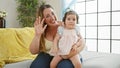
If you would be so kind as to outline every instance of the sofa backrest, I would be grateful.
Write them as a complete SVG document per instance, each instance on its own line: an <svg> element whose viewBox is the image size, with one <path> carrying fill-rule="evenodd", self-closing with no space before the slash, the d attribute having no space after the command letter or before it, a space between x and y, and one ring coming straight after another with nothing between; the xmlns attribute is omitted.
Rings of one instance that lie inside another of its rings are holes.
<svg viewBox="0 0 120 68"><path fill-rule="evenodd" d="M0 66L1 66L5 63L17 62L20 61L28 59L34 59L35 56L30 53L29 48L30 42L31 42L34 35L34 28L30 27L26 27L24 28L0 28Z"/></svg>

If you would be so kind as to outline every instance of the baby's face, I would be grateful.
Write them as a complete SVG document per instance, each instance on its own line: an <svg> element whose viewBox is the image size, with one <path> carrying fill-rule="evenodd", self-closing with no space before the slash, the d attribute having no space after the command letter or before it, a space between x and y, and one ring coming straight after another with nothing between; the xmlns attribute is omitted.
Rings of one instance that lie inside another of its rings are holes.
<svg viewBox="0 0 120 68"><path fill-rule="evenodd" d="M71 15L67 15L65 21L65 27L69 29L71 29L75 28L75 25L77 21L77 18L75 14L69 14Z"/></svg>

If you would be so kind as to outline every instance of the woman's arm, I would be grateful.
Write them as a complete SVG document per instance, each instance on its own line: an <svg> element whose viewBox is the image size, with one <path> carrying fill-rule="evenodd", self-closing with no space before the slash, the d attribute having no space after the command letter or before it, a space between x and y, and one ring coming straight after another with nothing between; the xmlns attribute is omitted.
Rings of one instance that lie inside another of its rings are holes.
<svg viewBox="0 0 120 68"><path fill-rule="evenodd" d="M37 18L34 24L35 31L35 35L30 45L30 49L29 47L31 53L34 54L38 54L39 52L40 40L41 36L45 29L46 29L47 25L46 25L43 27L44 18L41 22L41 18L39 18L41 17Z"/></svg>
<svg viewBox="0 0 120 68"><path fill-rule="evenodd" d="M53 52L56 53L57 53L58 49L58 42L60 38L60 36L57 32L53 42Z"/></svg>
<svg viewBox="0 0 120 68"><path fill-rule="evenodd" d="M79 53L84 49L85 45L85 41L84 40L81 36L81 34L78 41L75 45L77 46L77 53Z"/></svg>
<svg viewBox="0 0 120 68"><path fill-rule="evenodd" d="M39 49L40 37L42 36L37 36L35 35L30 45L30 52L33 54L38 54L39 53Z"/></svg>

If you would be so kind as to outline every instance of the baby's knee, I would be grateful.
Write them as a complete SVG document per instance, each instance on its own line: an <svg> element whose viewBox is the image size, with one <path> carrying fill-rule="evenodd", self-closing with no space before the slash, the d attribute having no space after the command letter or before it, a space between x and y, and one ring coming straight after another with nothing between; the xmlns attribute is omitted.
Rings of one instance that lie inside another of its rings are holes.
<svg viewBox="0 0 120 68"><path fill-rule="evenodd" d="M82 68L81 63L78 63L74 64L74 67L77 68Z"/></svg>
<svg viewBox="0 0 120 68"><path fill-rule="evenodd" d="M50 63L50 68L56 68L57 65L53 64L55 63Z"/></svg>

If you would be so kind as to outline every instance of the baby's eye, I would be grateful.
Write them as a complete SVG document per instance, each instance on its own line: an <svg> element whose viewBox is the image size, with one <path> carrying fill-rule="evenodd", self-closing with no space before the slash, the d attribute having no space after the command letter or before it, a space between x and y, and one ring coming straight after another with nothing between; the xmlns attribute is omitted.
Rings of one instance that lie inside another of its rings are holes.
<svg viewBox="0 0 120 68"><path fill-rule="evenodd" d="M73 19L74 22L76 19Z"/></svg>
<svg viewBox="0 0 120 68"><path fill-rule="evenodd" d="M70 20L70 18L66 19L69 20Z"/></svg>

